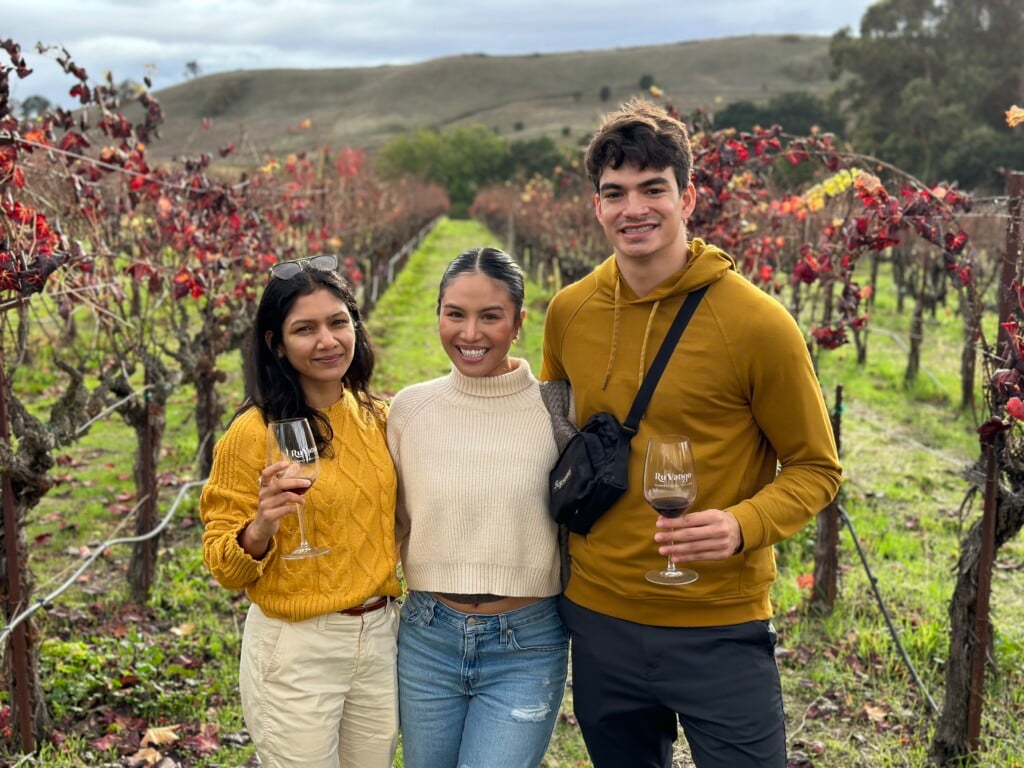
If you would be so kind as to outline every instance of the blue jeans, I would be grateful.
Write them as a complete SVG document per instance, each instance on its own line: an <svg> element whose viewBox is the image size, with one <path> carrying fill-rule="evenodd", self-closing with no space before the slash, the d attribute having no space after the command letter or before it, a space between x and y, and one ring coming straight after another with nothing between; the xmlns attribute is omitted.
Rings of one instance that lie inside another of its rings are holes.
<svg viewBox="0 0 1024 768"><path fill-rule="evenodd" d="M547 598L516 610L494 615L461 613L436 600L428 592L410 592L401 609L398 664L400 720L405 768L536 768L544 757L562 700L567 672L568 637L557 612L557 598Z"/></svg>

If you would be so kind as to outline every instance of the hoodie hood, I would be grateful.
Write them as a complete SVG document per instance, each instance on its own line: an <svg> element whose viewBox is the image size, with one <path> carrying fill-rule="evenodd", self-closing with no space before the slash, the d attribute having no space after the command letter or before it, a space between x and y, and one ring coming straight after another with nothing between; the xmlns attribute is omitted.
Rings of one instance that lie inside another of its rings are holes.
<svg viewBox="0 0 1024 768"><path fill-rule="evenodd" d="M726 273L736 269L734 259L721 249L698 238L692 238L689 243L689 255L686 265L679 271L670 276L646 296L638 298L622 277L614 255L594 269L599 291L618 303L629 305L659 302L669 297L686 294L704 285L714 283Z"/></svg>
<svg viewBox="0 0 1024 768"><path fill-rule="evenodd" d="M650 293L642 297L637 296L622 277L615 256L608 258L594 270L598 291L614 304L613 324L607 366L601 389L606 389L614 365L619 341L620 311L625 306L650 306L648 318L642 342L637 384L638 391L647 369L648 349L652 324L662 301L669 298L687 294L700 287L716 282L729 271L735 271L735 262L729 254L699 238L692 238L689 244L689 255L686 265L679 271L668 277Z"/></svg>

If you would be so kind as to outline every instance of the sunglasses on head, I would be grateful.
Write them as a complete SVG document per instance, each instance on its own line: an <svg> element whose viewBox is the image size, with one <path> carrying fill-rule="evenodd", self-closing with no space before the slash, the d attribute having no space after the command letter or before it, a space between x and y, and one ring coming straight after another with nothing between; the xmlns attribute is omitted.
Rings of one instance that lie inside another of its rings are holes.
<svg viewBox="0 0 1024 768"><path fill-rule="evenodd" d="M304 270L333 271L337 269L338 261L336 256L324 254L315 256L282 262L272 265L269 270L272 277L283 280L289 280Z"/></svg>

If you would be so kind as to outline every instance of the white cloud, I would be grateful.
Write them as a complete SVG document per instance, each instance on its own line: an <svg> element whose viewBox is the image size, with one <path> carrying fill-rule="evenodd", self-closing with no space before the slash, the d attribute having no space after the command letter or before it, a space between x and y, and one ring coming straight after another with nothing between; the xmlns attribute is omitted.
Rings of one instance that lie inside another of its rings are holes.
<svg viewBox="0 0 1024 768"><path fill-rule="evenodd" d="M293 0L176 0L35 0L31 3L5 4L2 35L19 42L35 74L11 88L16 100L36 93L68 105L65 95L73 82L57 65L34 52L36 42L64 46L97 82L109 70L117 81L151 76L155 91L183 80L186 62L196 61L203 73L252 68L328 68L401 64L470 52L507 55L616 48L755 34L830 34L847 25L856 30L870 0L829 3L818 0L792 0L783 7L757 0L725 0L715 3L691 0L651 0L634 9L620 0L535 0L485 5L467 0Z"/></svg>

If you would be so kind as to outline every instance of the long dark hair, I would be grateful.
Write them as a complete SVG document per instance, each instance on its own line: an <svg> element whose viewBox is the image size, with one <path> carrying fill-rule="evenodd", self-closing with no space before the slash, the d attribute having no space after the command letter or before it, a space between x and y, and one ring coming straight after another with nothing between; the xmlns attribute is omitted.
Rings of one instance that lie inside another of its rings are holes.
<svg viewBox="0 0 1024 768"><path fill-rule="evenodd" d="M327 290L344 303L351 317L356 338L351 364L342 378L342 385L354 394L359 404L379 419L382 415L382 401L370 392L369 385L375 362L374 349L361 318L357 303L347 283L334 272L305 268L289 279L270 278L259 303L245 367L245 381L247 400L240 411L253 406L260 408L265 421L304 417L310 421L318 449L324 455L329 455L333 432L329 420L318 410L308 405L297 372L287 359L277 351L282 341L284 321L298 299L320 290Z"/></svg>
<svg viewBox="0 0 1024 768"><path fill-rule="evenodd" d="M481 273L504 284L515 308L515 327L518 328L525 297L524 278L522 269L508 254L499 249L491 247L478 247L464 252L450 262L440 281L436 312L440 315L441 303L445 290L453 279L463 274Z"/></svg>

